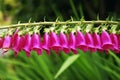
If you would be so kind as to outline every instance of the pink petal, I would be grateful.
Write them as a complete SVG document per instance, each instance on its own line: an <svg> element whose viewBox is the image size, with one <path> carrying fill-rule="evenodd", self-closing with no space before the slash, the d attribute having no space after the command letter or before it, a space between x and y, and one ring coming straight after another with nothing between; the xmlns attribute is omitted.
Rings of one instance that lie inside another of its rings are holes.
<svg viewBox="0 0 120 80"><path fill-rule="evenodd" d="M3 44L3 39L4 38L0 37L0 48L2 48Z"/></svg>
<svg viewBox="0 0 120 80"><path fill-rule="evenodd" d="M48 53L46 54L50 54L50 47L49 49L50 45L50 38L48 34L49 33L45 33L43 39L42 48Z"/></svg>
<svg viewBox="0 0 120 80"><path fill-rule="evenodd" d="M20 50L19 48L19 44L23 44L21 43L20 42L21 37L18 35L16 37L15 43L14 41L15 45L13 45L13 49L15 53L15 56L17 56Z"/></svg>
<svg viewBox="0 0 120 80"><path fill-rule="evenodd" d="M91 34L87 32L85 36L86 43L88 47L88 51L89 50L92 52L96 52L95 45L94 47L93 39Z"/></svg>
<svg viewBox="0 0 120 80"><path fill-rule="evenodd" d="M58 35L56 33L52 32L50 34L50 48L56 52L57 54L61 49L61 47Z"/></svg>
<svg viewBox="0 0 120 80"><path fill-rule="evenodd" d="M102 31L101 37L102 47L104 50L113 49L113 46L110 36L106 31Z"/></svg>
<svg viewBox="0 0 120 80"><path fill-rule="evenodd" d="M27 57L30 57L30 53L31 41L31 35L30 34L26 34L25 39L26 39L25 43L25 47L24 45L23 49L26 53Z"/></svg>
<svg viewBox="0 0 120 80"><path fill-rule="evenodd" d="M77 31L76 34L76 47L84 51L85 53L87 50L87 48L84 36L82 33L83 32Z"/></svg>
<svg viewBox="0 0 120 80"><path fill-rule="evenodd" d="M31 44L31 50L35 50L36 51L38 55L42 54L42 50L41 45L40 35L39 35L35 33L32 35Z"/></svg>
<svg viewBox="0 0 120 80"><path fill-rule="evenodd" d="M3 43L3 46L2 47L5 52L9 50L11 46L11 41L12 39L10 35L6 35L8 36L5 36Z"/></svg>
<svg viewBox="0 0 120 80"><path fill-rule="evenodd" d="M76 45L76 41L75 36L73 32L70 32L69 39L69 46L72 51L73 52L75 53L73 54L77 54Z"/></svg>
<svg viewBox="0 0 120 80"><path fill-rule="evenodd" d="M101 44L101 40L99 34L95 33L94 32L92 36L93 36L94 47L99 50L102 50Z"/></svg>
<svg viewBox="0 0 120 80"><path fill-rule="evenodd" d="M62 46L62 50L66 53L69 53L70 51L68 44L68 40L66 35L62 32L60 34L60 45Z"/></svg>
<svg viewBox="0 0 120 80"><path fill-rule="evenodd" d="M119 52L118 45L118 39L116 35L112 33L111 35L110 33L110 38L111 38L114 49L113 49L117 54Z"/></svg>

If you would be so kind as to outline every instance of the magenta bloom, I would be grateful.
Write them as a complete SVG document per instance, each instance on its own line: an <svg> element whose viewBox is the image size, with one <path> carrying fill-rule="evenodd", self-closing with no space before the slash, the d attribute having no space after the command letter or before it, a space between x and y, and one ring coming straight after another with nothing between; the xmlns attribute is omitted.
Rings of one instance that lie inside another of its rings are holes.
<svg viewBox="0 0 120 80"><path fill-rule="evenodd" d="M87 46L85 40L85 38L82 32L78 31L76 33L76 47L84 51L85 53L87 50Z"/></svg>
<svg viewBox="0 0 120 80"><path fill-rule="evenodd" d="M89 50L92 52L95 52L96 51L93 41L92 35L90 33L86 32L85 38L88 49Z"/></svg>
<svg viewBox="0 0 120 80"><path fill-rule="evenodd" d="M73 32L70 32L69 39L69 46L72 52L74 52L74 54L77 54L76 45L76 40L75 36Z"/></svg>
<svg viewBox="0 0 120 80"><path fill-rule="evenodd" d="M19 49L20 45L21 44L22 44L20 41L21 37L18 35L16 35L14 41L13 49L15 54L15 56L17 56L20 50L20 47Z"/></svg>
<svg viewBox="0 0 120 80"><path fill-rule="evenodd" d="M18 32L19 30L17 28L12 37L12 46L16 45L16 41L18 36Z"/></svg>
<svg viewBox="0 0 120 80"><path fill-rule="evenodd" d="M110 38L111 38L114 49L113 49L117 54L119 52L118 45L118 39L116 35L112 33L111 35L110 33Z"/></svg>
<svg viewBox="0 0 120 80"><path fill-rule="evenodd" d="M112 49L113 51L113 46L110 36L106 31L102 31L101 37L102 47L104 50Z"/></svg>
<svg viewBox="0 0 120 80"><path fill-rule="evenodd" d="M48 34L49 33L45 33L43 38L42 47L47 53L48 54L50 54L50 47L49 49L50 45L50 38Z"/></svg>
<svg viewBox="0 0 120 80"><path fill-rule="evenodd" d="M62 32L60 34L60 45L62 46L62 50L66 53L69 53L70 51L70 49L68 45L68 40L66 35Z"/></svg>
<svg viewBox="0 0 120 80"><path fill-rule="evenodd" d="M5 36L3 43L2 49L3 47L4 52L6 52L11 48L11 44L12 38L10 35L6 35L8 36Z"/></svg>
<svg viewBox="0 0 120 80"><path fill-rule="evenodd" d="M52 32L50 34L50 48L56 52L57 54L61 49L61 47L58 35L56 33Z"/></svg>
<svg viewBox="0 0 120 80"><path fill-rule="evenodd" d="M0 38L0 48L2 48L3 42L3 38L1 36Z"/></svg>
<svg viewBox="0 0 120 80"><path fill-rule="evenodd" d="M35 33L32 35L31 44L31 50L32 50L36 51L38 55L42 54L42 50L41 45L40 35Z"/></svg>
<svg viewBox="0 0 120 80"><path fill-rule="evenodd" d="M91 36L93 36L94 48L96 48L98 50L102 50L101 44L101 40L99 35L97 33L93 33L93 35Z"/></svg>
<svg viewBox="0 0 120 80"><path fill-rule="evenodd" d="M27 57L30 57L30 53L31 41L31 35L30 34L26 34L25 37L26 41L25 39L25 47L24 45L23 49L26 53Z"/></svg>

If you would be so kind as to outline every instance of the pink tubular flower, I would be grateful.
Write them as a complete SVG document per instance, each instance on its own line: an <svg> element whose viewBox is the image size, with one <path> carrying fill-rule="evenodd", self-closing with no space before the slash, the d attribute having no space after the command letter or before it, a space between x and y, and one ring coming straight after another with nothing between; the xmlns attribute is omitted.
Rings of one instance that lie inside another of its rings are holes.
<svg viewBox="0 0 120 80"><path fill-rule="evenodd" d="M23 49L26 53L27 57L30 57L30 53L31 41L31 35L30 34L26 34L25 37L26 41L25 39L25 47L24 45Z"/></svg>
<svg viewBox="0 0 120 80"><path fill-rule="evenodd" d="M114 49L113 49L117 54L119 52L118 45L118 39L116 35L112 33L110 34L110 38L111 38Z"/></svg>
<svg viewBox="0 0 120 80"><path fill-rule="evenodd" d="M120 41L119 43L120 39L120 34L117 35L118 41L118 48L120 51Z"/></svg>
<svg viewBox="0 0 120 80"><path fill-rule="evenodd" d="M75 36L73 32L70 32L69 39L69 46L72 51L73 52L75 53L73 54L77 54L76 45L76 41Z"/></svg>
<svg viewBox="0 0 120 80"><path fill-rule="evenodd" d="M61 49L61 47L58 35L56 33L52 32L50 34L50 48L56 52L56 53L60 53L59 52Z"/></svg>
<svg viewBox="0 0 120 80"><path fill-rule="evenodd" d="M5 36L2 47L4 52L7 52L11 47L11 41L12 39L10 35L6 35L8 36Z"/></svg>
<svg viewBox="0 0 120 80"><path fill-rule="evenodd" d="M66 35L62 32L60 32L60 45L62 46L62 50L66 53L69 53L70 51L68 44L68 40Z"/></svg>
<svg viewBox="0 0 120 80"><path fill-rule="evenodd" d="M3 42L3 38L1 36L0 38L0 48L2 48Z"/></svg>
<svg viewBox="0 0 120 80"><path fill-rule="evenodd" d="M84 51L85 53L87 51L87 47L83 33L79 31L77 31L76 34L76 47Z"/></svg>
<svg viewBox="0 0 120 80"><path fill-rule="evenodd" d="M42 44L42 48L48 53L46 54L50 54L50 47L49 49L50 45L50 40L49 42L50 38L49 36L47 32L46 34L45 32Z"/></svg>
<svg viewBox="0 0 120 80"><path fill-rule="evenodd" d="M110 36L106 31L102 31L101 37L102 47L104 50L108 50L109 49L113 50L113 46Z"/></svg>
<svg viewBox="0 0 120 80"><path fill-rule="evenodd" d="M32 50L36 51L38 55L41 55L42 54L42 50L41 45L40 35L36 33L35 32L32 36L31 43L31 50Z"/></svg>
<svg viewBox="0 0 120 80"><path fill-rule="evenodd" d="M85 38L88 49L89 50L92 52L95 52L96 50L94 46L92 35L90 33L86 32Z"/></svg>
<svg viewBox="0 0 120 80"><path fill-rule="evenodd" d="M101 44L101 40L99 35L97 33L93 33L92 37L93 36L94 47L98 50L102 50Z"/></svg>
<svg viewBox="0 0 120 80"><path fill-rule="evenodd" d="M12 43L11 41L12 45L13 46L17 44L15 43L17 39L16 37L18 37L18 32L19 30L17 28L12 37Z"/></svg>
<svg viewBox="0 0 120 80"><path fill-rule="evenodd" d="M18 47L19 47L20 41L20 36L17 34L14 38L14 42L13 49L15 53L15 56L17 56L19 52L20 51Z"/></svg>

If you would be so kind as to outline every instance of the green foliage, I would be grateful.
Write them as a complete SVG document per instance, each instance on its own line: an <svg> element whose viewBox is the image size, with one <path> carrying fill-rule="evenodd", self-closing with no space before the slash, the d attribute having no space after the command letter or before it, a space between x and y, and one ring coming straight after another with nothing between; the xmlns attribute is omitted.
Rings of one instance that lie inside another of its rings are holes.
<svg viewBox="0 0 120 80"><path fill-rule="evenodd" d="M1 67L0 72L0 79L5 80L13 79L16 80L31 80L29 79L36 80L54 80L54 76L55 78L55 80L92 80L108 80L110 79L115 80L119 80L120 78L119 73L120 75L120 66L119 64L120 60L118 56L110 51L109 50L109 54L101 53L95 52L97 53L89 53L91 52L84 53L80 50L78 50L78 55L73 55L73 53L68 54L70 55L63 53L63 52L58 55L57 55L52 51L51 50L51 55L47 55L44 51L42 55L38 56L36 52L32 51L31 53L31 57L29 58L27 58L25 53L24 52L20 52L18 56L19 57L14 58L13 55L10 55L11 57L6 56L2 58L1 56L0 60ZM12 52L11 54L13 54Z"/></svg>

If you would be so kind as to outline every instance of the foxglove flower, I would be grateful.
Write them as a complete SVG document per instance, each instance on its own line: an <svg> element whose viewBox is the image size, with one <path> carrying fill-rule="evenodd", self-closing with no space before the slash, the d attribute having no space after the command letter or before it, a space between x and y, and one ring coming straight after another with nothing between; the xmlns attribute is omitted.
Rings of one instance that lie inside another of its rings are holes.
<svg viewBox="0 0 120 80"><path fill-rule="evenodd" d="M50 32L50 48L53 50L57 53L61 50L61 47L58 35L56 33L52 32Z"/></svg>
<svg viewBox="0 0 120 80"><path fill-rule="evenodd" d="M10 35L6 35L8 36L5 36L2 47L3 51L6 52L11 48L11 44L12 38Z"/></svg>
<svg viewBox="0 0 120 80"><path fill-rule="evenodd" d="M1 36L0 38L0 48L2 48L3 42L3 38Z"/></svg>
<svg viewBox="0 0 120 80"><path fill-rule="evenodd" d="M24 45L23 49L26 53L27 57L30 57L30 53L31 41L31 35L30 34L26 34L25 37L26 41L25 39L25 47Z"/></svg>
<svg viewBox="0 0 120 80"><path fill-rule="evenodd" d="M77 54L76 45L76 40L75 36L73 32L70 32L69 39L69 46L72 52L74 52L74 54Z"/></svg>
<svg viewBox="0 0 120 80"><path fill-rule="evenodd" d="M93 36L94 48L96 48L96 49L101 51L102 50L101 43L100 35L96 33L93 33L92 38Z"/></svg>
<svg viewBox="0 0 120 80"><path fill-rule="evenodd" d="M41 45L40 35L36 33L35 32L32 36L31 41L31 50L32 50L36 51L38 55L41 55L42 54L42 50Z"/></svg>
<svg viewBox="0 0 120 80"><path fill-rule="evenodd" d="M113 49L117 54L119 52L118 45L118 39L116 35L112 33L110 34L110 38L111 38L114 49Z"/></svg>
<svg viewBox="0 0 120 80"><path fill-rule="evenodd" d="M95 52L96 50L94 46L92 35L90 33L86 32L85 37L86 43L89 51L90 50L91 52Z"/></svg>
<svg viewBox="0 0 120 80"><path fill-rule="evenodd" d="M120 34L115 35L117 36L118 40L118 48L120 51L120 41L119 43L120 39Z"/></svg>
<svg viewBox="0 0 120 80"><path fill-rule="evenodd" d="M110 36L106 31L102 31L101 37L102 47L104 50L108 50L109 49L113 50L113 46Z"/></svg>
<svg viewBox="0 0 120 80"><path fill-rule="evenodd" d="M20 42L21 37L17 34L16 35L14 38L14 43L13 48L15 55L16 56L17 56L20 50L20 47L19 49L20 44L23 44L21 43Z"/></svg>
<svg viewBox="0 0 120 80"><path fill-rule="evenodd" d="M70 49L68 45L68 39L66 35L62 32L60 32L60 45L62 46L62 50L66 53L69 53L70 51Z"/></svg>
<svg viewBox="0 0 120 80"><path fill-rule="evenodd" d="M46 54L50 54L50 38L48 34L49 33L44 33L43 41L42 44L42 48L48 53Z"/></svg>
<svg viewBox="0 0 120 80"><path fill-rule="evenodd" d="M85 53L87 50L87 46L85 40L85 38L82 32L78 31L76 33L76 47L84 51Z"/></svg>

